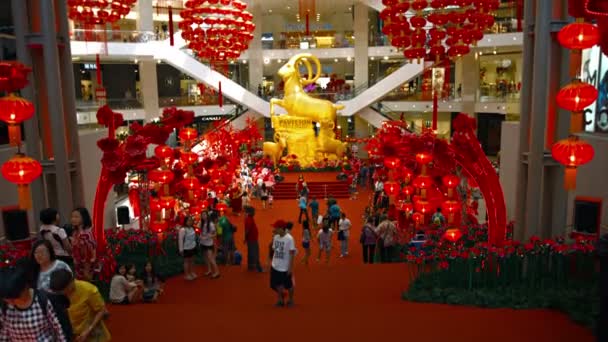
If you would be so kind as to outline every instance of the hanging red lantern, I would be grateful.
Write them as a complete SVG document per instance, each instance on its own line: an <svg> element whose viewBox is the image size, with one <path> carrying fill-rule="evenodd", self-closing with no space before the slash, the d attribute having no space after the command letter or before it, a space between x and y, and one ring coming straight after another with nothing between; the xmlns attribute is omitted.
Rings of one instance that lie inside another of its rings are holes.
<svg viewBox="0 0 608 342"><path fill-rule="evenodd" d="M3 92L10 93L15 92L25 87L28 83L28 79L27 77L31 69L27 67L21 63L14 61L0 61L0 91Z"/></svg>
<svg viewBox="0 0 608 342"><path fill-rule="evenodd" d="M68 10L68 14L69 18L77 22L87 25L102 25L114 23L128 15L131 9L138 0L67 0Z"/></svg>
<svg viewBox="0 0 608 342"><path fill-rule="evenodd" d="M458 186L460 180L457 175L449 174L442 177L442 181L445 187L449 189L451 188L452 189Z"/></svg>
<svg viewBox="0 0 608 342"><path fill-rule="evenodd" d="M591 161L594 155L594 149L590 144L580 139L576 136L573 135L568 138L558 141L552 147L551 152L554 159L566 167L565 172L565 188L568 190L572 190L576 188L576 170L578 166L583 165Z"/></svg>
<svg viewBox="0 0 608 342"><path fill-rule="evenodd" d="M42 168L39 162L20 153L18 153L3 164L1 169L3 177L8 181L17 185L18 189L19 205L20 209L27 209L31 208L31 199L29 185L42 174Z"/></svg>
<svg viewBox="0 0 608 342"><path fill-rule="evenodd" d="M412 212L414 208L413 203L408 201L400 201L398 204L398 209L401 211L408 213Z"/></svg>
<svg viewBox="0 0 608 342"><path fill-rule="evenodd" d="M598 90L592 85L576 79L572 82L561 89L556 96L557 103L560 107L573 112L579 112L583 110L594 102L595 102L598 96Z"/></svg>
<svg viewBox="0 0 608 342"><path fill-rule="evenodd" d="M166 210L173 209L175 205L176 201L174 197L170 196L164 196L160 198L160 204L161 208Z"/></svg>
<svg viewBox="0 0 608 342"><path fill-rule="evenodd" d="M196 153L192 152L181 152L180 157L180 159L184 164L189 166L197 162L198 162L199 157Z"/></svg>
<svg viewBox="0 0 608 342"><path fill-rule="evenodd" d="M388 196L395 196L399 194L400 189L399 184L393 181L388 181L384 183L384 190Z"/></svg>
<svg viewBox="0 0 608 342"><path fill-rule="evenodd" d="M172 171L165 169L155 169L148 172L148 179L153 182L157 184L157 191L161 190L160 189L160 185L163 185L163 194L169 194L169 183L174 179L174 175Z"/></svg>
<svg viewBox="0 0 608 342"><path fill-rule="evenodd" d="M460 202L453 200L450 199L445 201L442 204L442 209L448 216L448 224L450 224L453 222L455 214L459 212L461 208Z"/></svg>
<svg viewBox="0 0 608 342"><path fill-rule="evenodd" d="M415 202L415 208L416 210L424 215L431 213L433 210L432 205L430 202L421 199Z"/></svg>
<svg viewBox="0 0 608 342"><path fill-rule="evenodd" d="M416 178L415 178L413 182L413 186L419 189L426 189L430 188L433 183L432 178L429 176L425 176L421 175Z"/></svg>
<svg viewBox="0 0 608 342"><path fill-rule="evenodd" d="M599 43L600 39L600 32L597 26L590 23L576 22L565 26L559 31L557 37L560 44L567 49L576 50L581 50L593 47Z"/></svg>
<svg viewBox="0 0 608 342"><path fill-rule="evenodd" d="M451 229L446 230L443 236L443 238L453 243L454 243L458 242L461 238L462 237L462 233L459 229L455 228Z"/></svg>
<svg viewBox="0 0 608 342"><path fill-rule="evenodd" d="M20 123L33 117L34 113L34 107L32 103L11 93L10 95L0 98L0 120L5 122L8 124L9 134L9 141L12 146L17 146L21 144L21 130Z"/></svg>
<svg viewBox="0 0 608 342"><path fill-rule="evenodd" d="M427 153L420 153L416 154L416 161L421 164L424 165L425 165L431 162L432 160L432 155Z"/></svg>
<svg viewBox="0 0 608 342"><path fill-rule="evenodd" d="M150 222L149 229L154 232L159 233L160 233L167 230L169 226L169 223L166 221L152 221L154 222Z"/></svg>
<svg viewBox="0 0 608 342"><path fill-rule="evenodd" d="M392 169L397 168L400 164L400 159L397 157L390 156L384 158L384 164L388 169Z"/></svg>
<svg viewBox="0 0 608 342"><path fill-rule="evenodd" d="M180 130L178 135L181 140L185 142L194 140L198 137L198 133L196 129L191 127L187 127Z"/></svg>
<svg viewBox="0 0 608 342"><path fill-rule="evenodd" d="M406 196L410 196L414 194L415 191L413 187L411 186L404 186L401 191L402 194Z"/></svg>
<svg viewBox="0 0 608 342"><path fill-rule="evenodd" d="M216 210L221 211L219 212L223 212L227 210L228 209L228 205L226 203L222 202L221 202L216 205Z"/></svg>
<svg viewBox="0 0 608 342"><path fill-rule="evenodd" d="M252 21L253 16L245 10L248 5L238 0L222 0L220 5L218 1L196 0L191 0L185 2L180 14L182 18L179 27L182 31L182 38L188 42L188 47L197 53L199 57L213 63L230 61L238 58L242 52L248 48L249 43L253 38L253 33L255 26Z"/></svg>

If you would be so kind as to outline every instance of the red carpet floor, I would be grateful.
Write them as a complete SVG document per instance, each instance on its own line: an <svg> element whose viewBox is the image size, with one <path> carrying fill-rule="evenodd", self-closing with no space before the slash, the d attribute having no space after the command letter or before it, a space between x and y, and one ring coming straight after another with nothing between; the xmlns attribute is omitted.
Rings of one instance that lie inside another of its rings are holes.
<svg viewBox="0 0 608 342"><path fill-rule="evenodd" d="M108 325L115 341L304 341L308 342L371 341L423 341L538 342L595 341L589 331L575 324L559 312L544 310L495 310L467 307L403 302L400 297L408 282L404 264L378 265L362 265L358 234L361 224L361 214L367 198L367 193L364 200L354 201L343 199L338 202L354 222L355 233L351 235L351 256L345 259L337 259L337 249L329 264L318 264L313 256L309 268L299 263L296 269L296 307L290 309L273 307L276 298L269 288L268 274L249 273L242 267L223 267L221 278L216 280L200 279L190 283L177 276L167 282L165 293L157 304L140 304L128 306L109 306L111 314ZM260 236L264 263L267 255L266 247L271 237L269 225L278 218L296 220L297 204L295 200L276 201L273 209L257 210L256 220L261 231ZM237 243L242 246L242 218L233 218L239 227ZM299 246L301 230L298 225L293 234Z"/></svg>

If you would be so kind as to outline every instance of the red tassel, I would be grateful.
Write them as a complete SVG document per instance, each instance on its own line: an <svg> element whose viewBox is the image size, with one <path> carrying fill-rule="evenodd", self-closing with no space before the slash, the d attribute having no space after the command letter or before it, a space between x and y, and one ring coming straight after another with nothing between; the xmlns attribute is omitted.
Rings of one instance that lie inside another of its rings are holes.
<svg viewBox="0 0 608 342"><path fill-rule="evenodd" d="M438 112L438 96L437 92L439 91L438 89L434 91L433 98L433 103L432 122L432 130L435 131L437 130Z"/></svg>
<svg viewBox="0 0 608 342"><path fill-rule="evenodd" d="M310 32L309 15L308 11L306 14L306 30L305 35L308 36L309 36Z"/></svg>
<svg viewBox="0 0 608 342"><path fill-rule="evenodd" d="M170 46L174 46L174 34L173 21L173 17L172 6L168 6L169 24Z"/></svg>
<svg viewBox="0 0 608 342"><path fill-rule="evenodd" d="M96 71L97 83L100 87L102 84L101 73L100 58L99 54L96 54Z"/></svg>
<svg viewBox="0 0 608 342"><path fill-rule="evenodd" d="M219 107L222 108L223 106L223 101L222 86L221 81L219 81L218 92L218 99Z"/></svg>

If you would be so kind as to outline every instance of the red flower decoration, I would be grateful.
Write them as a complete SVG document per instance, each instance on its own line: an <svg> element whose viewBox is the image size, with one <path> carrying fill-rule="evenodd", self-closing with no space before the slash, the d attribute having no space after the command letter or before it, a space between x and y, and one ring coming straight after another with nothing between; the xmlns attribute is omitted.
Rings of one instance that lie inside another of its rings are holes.
<svg viewBox="0 0 608 342"><path fill-rule="evenodd" d="M137 162L145 158L148 145L148 140L144 136L138 135L129 136L126 140L125 145L125 152L128 157L134 160L129 160L132 164Z"/></svg>
<svg viewBox="0 0 608 342"><path fill-rule="evenodd" d="M149 123L139 130L137 133L147 138L151 144L159 145L164 144L167 140L171 132L171 128L166 127L158 125L153 123Z"/></svg>
<svg viewBox="0 0 608 342"><path fill-rule="evenodd" d="M114 112L106 105L101 107L100 107L96 115L97 120L99 124L108 127L113 124L114 128L121 126L124 122L122 114Z"/></svg>
<svg viewBox="0 0 608 342"><path fill-rule="evenodd" d="M116 150L120 144L118 140L113 138L104 138L99 140L98 139L97 146L104 152L108 152Z"/></svg>
<svg viewBox="0 0 608 342"><path fill-rule="evenodd" d="M32 69L18 62L14 61L2 61L0 64L0 91L9 93L14 92L23 88L28 84L27 76Z"/></svg>
<svg viewBox="0 0 608 342"><path fill-rule="evenodd" d="M191 124L194 119L194 111L187 111L179 109L175 107L171 107L169 108L165 108L161 116L161 123L171 128L171 129L176 128L180 128L185 126Z"/></svg>
<svg viewBox="0 0 608 342"><path fill-rule="evenodd" d="M122 165L123 161L123 155L120 153L116 151L112 151L108 152L105 152L102 157L101 162L104 168L111 172L117 171Z"/></svg>

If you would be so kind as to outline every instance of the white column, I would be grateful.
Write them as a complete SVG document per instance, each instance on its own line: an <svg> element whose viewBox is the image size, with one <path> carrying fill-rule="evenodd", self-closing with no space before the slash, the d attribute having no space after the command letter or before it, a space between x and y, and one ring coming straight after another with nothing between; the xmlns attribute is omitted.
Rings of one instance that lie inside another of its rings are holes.
<svg viewBox="0 0 608 342"><path fill-rule="evenodd" d="M248 10L252 13L256 27L254 33L254 37L250 43L248 51L249 61L249 84L247 88L251 91L256 94L257 86L263 82L263 70L264 64L263 59L262 44L261 40L262 36L262 13L261 4L262 0L251 0L249 3Z"/></svg>
<svg viewBox="0 0 608 342"><path fill-rule="evenodd" d="M456 72L455 73L455 97L461 97L462 105L462 112L466 113L471 116L473 116L475 111L475 103L477 99L477 91L479 87L479 69L478 58L475 53L470 53L459 58L455 63ZM459 87L461 90L460 95L458 91Z"/></svg>
<svg viewBox="0 0 608 342"><path fill-rule="evenodd" d="M354 20L355 50L355 58L354 62L355 64L354 77L355 87L358 87L362 85L367 85L369 76L368 65L368 48L369 34L368 29L369 27L368 22L369 18L368 14L369 8L363 3L357 1L354 5Z"/></svg>
<svg viewBox="0 0 608 342"><path fill-rule="evenodd" d="M143 101L143 107L146 114L145 120L148 122L159 116L160 112L158 94L156 62L152 60L139 61L140 87L140 101Z"/></svg>
<svg viewBox="0 0 608 342"><path fill-rule="evenodd" d="M137 30L140 31L147 31L154 32L153 17L153 9L151 0L138 0L137 3L136 10L138 15L136 20Z"/></svg>

